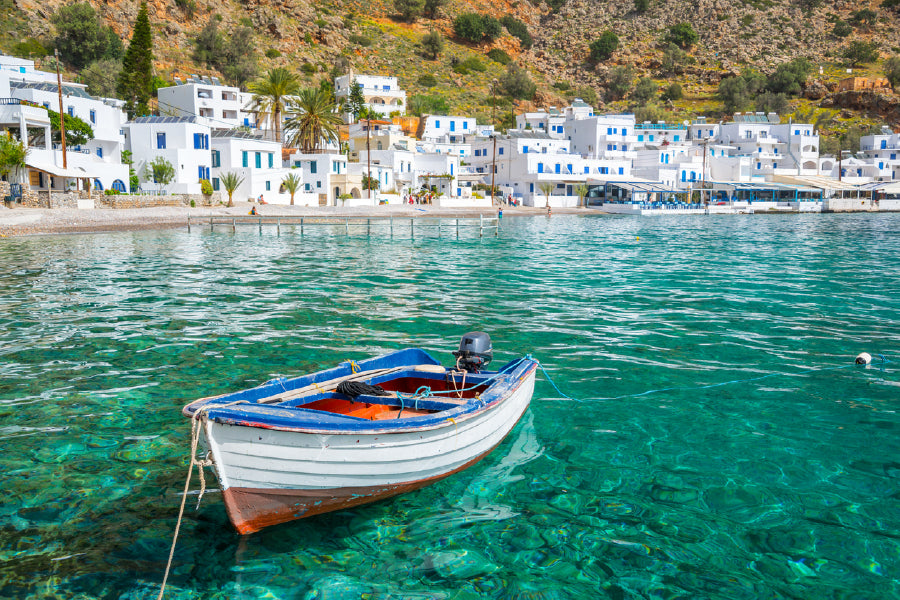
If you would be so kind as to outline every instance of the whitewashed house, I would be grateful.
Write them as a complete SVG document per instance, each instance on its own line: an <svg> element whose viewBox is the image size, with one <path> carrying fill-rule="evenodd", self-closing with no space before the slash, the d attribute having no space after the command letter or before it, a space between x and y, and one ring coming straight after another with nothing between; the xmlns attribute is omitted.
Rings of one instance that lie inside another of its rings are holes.
<svg viewBox="0 0 900 600"><path fill-rule="evenodd" d="M200 78L193 76L183 83L179 78L175 78L176 85L158 89L159 111L163 116L190 117L204 117L213 130L229 130L242 126L253 128L257 125L255 115L248 110L247 104L251 94L242 93L238 87L222 85L217 78Z"/></svg>
<svg viewBox="0 0 900 600"><path fill-rule="evenodd" d="M94 189L116 189L126 191L128 179L128 166L120 163L124 140L122 125L125 121L124 104L121 100L89 96L83 84L64 82L62 86L63 99L62 110L69 115L80 118L91 126L93 138L82 145L67 144L64 162L61 144L52 145L47 143L47 137L50 133L49 118L45 119L47 110L60 111L59 89L55 75L35 70L33 61L0 56L0 80L7 106L18 105L17 114L24 119L25 129L37 125L35 135L28 135L26 142L32 149L27 158L29 183L33 189L47 189L64 190L82 186L86 179ZM25 107L22 102L42 107L43 111L32 106Z"/></svg>
<svg viewBox="0 0 900 600"><path fill-rule="evenodd" d="M282 182L290 172L302 178L302 170L283 167L281 157L281 144L245 130L213 130L210 139L211 182L214 190L226 193L221 184L221 178L224 173L235 173L243 180L233 194L233 199L243 201L256 201L262 198L267 204L290 204L290 193L282 187ZM316 194L304 194L302 185L295 194L294 203L302 205L319 204Z"/></svg>
<svg viewBox="0 0 900 600"><path fill-rule="evenodd" d="M874 177L876 181L900 181L900 133L896 133L885 127L881 134L864 136L860 139L860 150L864 157L873 164Z"/></svg>
<svg viewBox="0 0 900 600"><path fill-rule="evenodd" d="M635 156L635 147L639 141L635 133L635 121L633 115L600 115L591 117L577 118L567 118L565 126L565 138L571 142L571 151L587 157L631 161Z"/></svg>
<svg viewBox="0 0 900 600"><path fill-rule="evenodd" d="M334 80L335 96L338 101L345 100L349 97L351 84L356 84L362 88L365 106L385 116L395 113L402 115L406 113L407 96L405 91L399 88L398 78L390 76L356 75L351 74L338 77ZM352 116L345 114L345 121L350 122Z"/></svg>
<svg viewBox="0 0 900 600"><path fill-rule="evenodd" d="M210 145L211 129L206 120L198 117L151 117L138 117L124 126L127 149L132 152L135 170L141 179L141 187L145 190L157 190L173 193L201 194L200 180L211 178L211 160ZM148 164L158 157L162 157L174 167L175 177L172 182L164 186L158 182L154 182Z"/></svg>
<svg viewBox="0 0 900 600"><path fill-rule="evenodd" d="M812 124L781 123L776 113L734 115L734 122L720 124L719 142L733 147L732 156L751 156L751 177L761 179L775 175L819 175L819 137Z"/></svg>

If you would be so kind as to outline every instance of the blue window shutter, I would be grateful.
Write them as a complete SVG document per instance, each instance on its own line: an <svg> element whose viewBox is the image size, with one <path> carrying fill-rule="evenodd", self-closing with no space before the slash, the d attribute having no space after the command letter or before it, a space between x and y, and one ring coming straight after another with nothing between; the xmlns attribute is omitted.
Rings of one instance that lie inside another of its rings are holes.
<svg viewBox="0 0 900 600"><path fill-rule="evenodd" d="M242 166L246 168L249 164L248 157L248 151L242 151Z"/></svg>
<svg viewBox="0 0 900 600"><path fill-rule="evenodd" d="M504 153L504 148L502 147L500 147L498 153L499 155L503 155Z"/></svg>
<svg viewBox="0 0 900 600"><path fill-rule="evenodd" d="M269 168L273 168L274 164L274 153L269 153L268 156L268 166Z"/></svg>
<svg viewBox="0 0 900 600"><path fill-rule="evenodd" d="M201 138L199 133L194 133L193 136L194 148L196 149L200 149L202 145L201 142Z"/></svg>
<svg viewBox="0 0 900 600"><path fill-rule="evenodd" d="M311 161L310 164L310 173L314 174L317 173L317 162L315 161Z"/></svg>
<svg viewBox="0 0 900 600"><path fill-rule="evenodd" d="M618 174L624 174L624 169L623 167L619 167L618 172Z"/></svg>

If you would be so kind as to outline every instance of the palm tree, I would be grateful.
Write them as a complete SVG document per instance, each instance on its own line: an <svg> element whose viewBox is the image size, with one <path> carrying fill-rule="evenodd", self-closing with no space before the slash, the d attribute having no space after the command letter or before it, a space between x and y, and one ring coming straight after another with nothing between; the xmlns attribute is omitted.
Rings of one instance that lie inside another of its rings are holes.
<svg viewBox="0 0 900 600"><path fill-rule="evenodd" d="M251 101L251 109L258 114L257 120L260 116L266 119L271 117L274 122L275 135L276 141L281 141L281 116L287 105L291 103L300 90L299 80L294 73L283 67L278 67L268 71L265 76L250 85L248 90L254 94Z"/></svg>
<svg viewBox="0 0 900 600"><path fill-rule="evenodd" d="M294 197L297 190L301 184L301 178L294 173L290 173L282 180L282 184L289 192L291 197L290 204L294 206Z"/></svg>
<svg viewBox="0 0 900 600"><path fill-rule="evenodd" d="M582 207L584 203L584 198L588 191L588 186L582 183L575 186L574 190L579 197L579 207Z"/></svg>
<svg viewBox="0 0 900 600"><path fill-rule="evenodd" d="M320 143L337 142L339 138L338 133L338 127L343 121L337 111L337 106L332 96L321 89L310 88L301 90L295 101L290 107L290 111L297 114L285 121L285 130L289 145L297 145L306 153L319 149Z"/></svg>
<svg viewBox="0 0 900 600"><path fill-rule="evenodd" d="M546 198L547 206L549 206L549 198L555 186L549 182L543 182L539 184L539 188Z"/></svg>
<svg viewBox="0 0 900 600"><path fill-rule="evenodd" d="M228 194L228 207L233 207L233 192L243 183L244 179L234 172L226 172L221 175L220 180L222 185Z"/></svg>

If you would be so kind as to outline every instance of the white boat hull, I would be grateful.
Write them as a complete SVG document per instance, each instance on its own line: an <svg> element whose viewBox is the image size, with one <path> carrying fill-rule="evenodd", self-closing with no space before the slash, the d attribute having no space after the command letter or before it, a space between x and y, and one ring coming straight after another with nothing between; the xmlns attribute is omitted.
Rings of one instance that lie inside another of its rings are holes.
<svg viewBox="0 0 900 600"><path fill-rule="evenodd" d="M485 456L504 439L525 412L533 394L535 373L533 368L505 398L480 410L435 426L389 431L334 433L285 430L205 421L204 430L231 521L240 533L250 533L271 525L370 502L422 487L471 466Z"/></svg>

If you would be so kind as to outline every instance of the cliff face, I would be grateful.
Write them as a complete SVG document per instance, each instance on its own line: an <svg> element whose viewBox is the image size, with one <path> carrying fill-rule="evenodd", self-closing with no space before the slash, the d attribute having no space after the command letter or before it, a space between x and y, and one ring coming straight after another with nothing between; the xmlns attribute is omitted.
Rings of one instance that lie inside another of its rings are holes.
<svg viewBox="0 0 900 600"><path fill-rule="evenodd" d="M397 74L406 88L416 94L416 76L432 72L447 83L446 89L478 88L479 100L472 100L482 109L490 82L503 68L486 59L490 69L474 77L460 77L451 70L451 61L499 47L537 74L541 87L535 103L553 103L565 101L549 84L561 82L602 92L607 71L613 64L632 65L640 76L658 73L662 54L661 40L671 25L689 22L700 36L680 77L690 87L714 86L723 77L749 65L765 72L794 57L805 56L817 66L838 61L843 48L850 39L878 41L884 56L900 51L900 12L879 8L880 1L805 0L805 4L819 4L809 11L800 10L798 0L652 0L646 12L636 13L634 0L569 0L555 12L538 0L498 0L490 3L465 0L450 0L441 10L442 18L406 24L394 20L393 0L323 0L315 5L302 0L177 0L147 0L155 38L156 70L164 77L210 72L190 60L193 40L211 18L220 19L220 29L227 33L242 24L252 26L259 55L272 48L282 54L277 58L261 58L261 68L278 65L296 67L309 62L321 75L342 55L354 70ZM498 17L509 14L526 23L535 42L531 49L522 50L517 39L505 35L488 47L451 43L452 17L463 12L488 13ZM22 37L46 37L52 34L49 18L56 9L72 0L14 0L28 23ZM128 40L139 4L138 0L88 0L123 39ZM608 29L620 36L619 49L606 64L588 64L588 45ZM423 61L418 39L432 29L443 32L449 43L439 62ZM874 10L878 18L870 25L855 24L848 38L836 38L832 33L836 22L850 20L855 10ZM471 107L458 101L456 109Z"/></svg>

